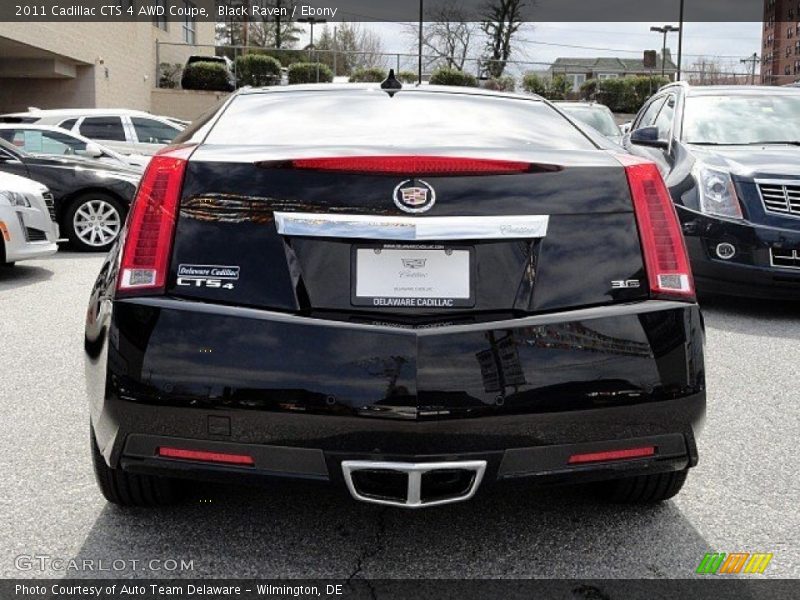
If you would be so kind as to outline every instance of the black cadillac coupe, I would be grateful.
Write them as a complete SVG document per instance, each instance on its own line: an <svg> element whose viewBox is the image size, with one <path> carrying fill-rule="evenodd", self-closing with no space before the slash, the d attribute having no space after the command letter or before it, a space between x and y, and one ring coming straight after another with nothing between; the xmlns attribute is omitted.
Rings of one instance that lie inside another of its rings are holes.
<svg viewBox="0 0 800 600"><path fill-rule="evenodd" d="M388 79L383 85L313 86L241 90L183 134L180 143L154 156L138 190L124 233L101 269L87 311L85 347L94 463L100 488L109 502L152 506L180 496L182 478L252 481L274 477L307 478L343 486L358 500L414 508L466 500L488 484L526 477L538 485L586 481L607 498L625 502L655 502L676 495L698 458L696 440L705 410L703 328L685 248L672 202L654 163L619 154L620 148L577 125L540 98L433 86L401 89Z"/></svg>
<svg viewBox="0 0 800 600"><path fill-rule="evenodd" d="M640 111L624 144L629 151L656 162L660 168L676 204L699 292L782 299L800 299L800 89L787 87L731 86L692 87L685 83L675 83L662 88Z"/></svg>

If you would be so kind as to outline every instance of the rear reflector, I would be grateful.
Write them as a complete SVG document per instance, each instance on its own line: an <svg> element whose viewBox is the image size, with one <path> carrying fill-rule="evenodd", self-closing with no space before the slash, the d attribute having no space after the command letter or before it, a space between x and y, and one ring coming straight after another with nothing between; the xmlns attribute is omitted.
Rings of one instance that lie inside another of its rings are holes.
<svg viewBox="0 0 800 600"><path fill-rule="evenodd" d="M568 460L568 464L577 464L612 461L639 458L651 456L655 454L655 446L647 446L627 449L571 455Z"/></svg>
<svg viewBox="0 0 800 600"><path fill-rule="evenodd" d="M498 175L528 172L531 168L530 163L504 160L432 156L358 156L352 157L317 158L291 160L290 164L292 168L314 170L318 171L405 175L456 176L485 175Z"/></svg>
<svg viewBox="0 0 800 600"><path fill-rule="evenodd" d="M654 163L640 161L634 157L619 156L624 165L632 196L651 292L655 297L674 297L693 300L695 296L694 285L687 252L674 205L658 169Z"/></svg>
<svg viewBox="0 0 800 600"><path fill-rule="evenodd" d="M178 146L164 149L152 158L143 176L131 208L121 259L118 282L118 291L139 291L160 292L164 289L184 171L193 146Z"/></svg>
<svg viewBox="0 0 800 600"><path fill-rule="evenodd" d="M238 465L253 466L255 462L252 456L246 455L223 453L184 449L168 447L159 447L156 454L160 457L197 461Z"/></svg>

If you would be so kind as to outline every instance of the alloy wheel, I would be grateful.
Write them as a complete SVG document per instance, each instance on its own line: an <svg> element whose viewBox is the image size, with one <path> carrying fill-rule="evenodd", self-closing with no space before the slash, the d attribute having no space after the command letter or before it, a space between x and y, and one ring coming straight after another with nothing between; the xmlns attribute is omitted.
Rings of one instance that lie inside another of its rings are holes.
<svg viewBox="0 0 800 600"><path fill-rule="evenodd" d="M73 226L75 233L82 243L92 247L102 247L110 244L118 237L122 224L121 216L116 208L107 201L100 199L91 199L81 204L77 209L73 217Z"/></svg>

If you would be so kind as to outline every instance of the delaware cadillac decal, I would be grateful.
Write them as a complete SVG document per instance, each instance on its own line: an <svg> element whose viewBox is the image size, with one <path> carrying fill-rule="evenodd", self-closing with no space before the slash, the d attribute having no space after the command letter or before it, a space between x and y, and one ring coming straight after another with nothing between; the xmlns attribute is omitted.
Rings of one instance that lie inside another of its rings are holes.
<svg viewBox="0 0 800 600"><path fill-rule="evenodd" d="M177 276L177 286L211 288L229 290L235 289L232 282L239 279L240 266L210 265L179 264Z"/></svg>
<svg viewBox="0 0 800 600"><path fill-rule="evenodd" d="M425 181L413 179L403 181L395 187L393 195L395 205L402 210L409 213L421 213L427 211L433 207L436 199L435 192L431 186Z"/></svg>

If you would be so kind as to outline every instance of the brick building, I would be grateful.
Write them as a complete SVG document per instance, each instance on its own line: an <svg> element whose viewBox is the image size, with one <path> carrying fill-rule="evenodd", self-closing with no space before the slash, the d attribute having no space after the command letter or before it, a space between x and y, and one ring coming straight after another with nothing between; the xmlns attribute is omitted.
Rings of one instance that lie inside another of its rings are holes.
<svg viewBox="0 0 800 600"><path fill-rule="evenodd" d="M800 0L764 0L764 11L762 37L761 82L768 85L785 85L800 80Z"/></svg>

